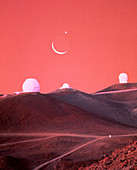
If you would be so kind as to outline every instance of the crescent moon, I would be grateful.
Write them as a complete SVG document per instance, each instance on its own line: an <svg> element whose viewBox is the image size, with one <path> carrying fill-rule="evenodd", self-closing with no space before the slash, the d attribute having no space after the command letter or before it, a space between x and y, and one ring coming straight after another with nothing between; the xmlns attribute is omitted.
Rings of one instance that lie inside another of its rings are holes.
<svg viewBox="0 0 137 170"><path fill-rule="evenodd" d="M54 42L52 42L52 48L55 53L63 55L62 54L68 53L66 52L68 51L61 52L56 50L54 46Z"/></svg>

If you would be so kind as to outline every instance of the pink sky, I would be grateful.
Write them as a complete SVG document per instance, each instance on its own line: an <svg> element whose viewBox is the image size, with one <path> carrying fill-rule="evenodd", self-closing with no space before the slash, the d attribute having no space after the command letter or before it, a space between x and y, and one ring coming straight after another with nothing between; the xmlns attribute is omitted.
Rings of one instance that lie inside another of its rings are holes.
<svg viewBox="0 0 137 170"><path fill-rule="evenodd" d="M60 88L64 82L68 82L73 88L89 93L95 92L113 84L118 83L118 77L119 73L124 72L128 73L130 83L137 82L137 71L136 67L137 61L137 0L1 0L0 3L0 83L0 93L11 93L22 90L22 84L26 78L32 77L37 79L39 81L41 88L41 92L46 93ZM62 55L56 54L52 49L52 42L55 42L55 46L57 50L69 50L66 54Z"/></svg>

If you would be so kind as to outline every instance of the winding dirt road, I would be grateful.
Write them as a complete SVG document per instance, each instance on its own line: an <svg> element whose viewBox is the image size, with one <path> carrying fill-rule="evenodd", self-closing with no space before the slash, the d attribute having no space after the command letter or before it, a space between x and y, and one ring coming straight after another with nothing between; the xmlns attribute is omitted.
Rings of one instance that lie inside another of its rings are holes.
<svg viewBox="0 0 137 170"><path fill-rule="evenodd" d="M121 90L111 91L103 92L93 93L90 95L99 95L104 94L117 93L126 92L133 91L137 91L137 88L133 89L131 89Z"/></svg>

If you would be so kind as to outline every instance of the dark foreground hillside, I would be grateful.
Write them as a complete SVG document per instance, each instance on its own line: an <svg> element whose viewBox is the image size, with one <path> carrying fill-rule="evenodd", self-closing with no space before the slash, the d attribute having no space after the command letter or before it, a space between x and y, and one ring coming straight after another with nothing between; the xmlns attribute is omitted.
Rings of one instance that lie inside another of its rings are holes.
<svg viewBox="0 0 137 170"><path fill-rule="evenodd" d="M104 168L109 168L118 157L118 161L123 153L118 151L122 148L137 140L137 91L131 89L128 91L127 85L123 86L126 91L120 91L116 93L88 94L72 89L58 90L48 94L34 93L30 93L15 95L1 96L0 99L0 169L38 169L42 168L47 169L75 169L87 167L94 167L101 166ZM110 158L113 151L117 151L118 156L114 159ZM119 90L117 84L117 91L122 89L120 86ZM126 154L123 156L127 156L131 153ZM134 142L134 148L137 145ZM136 148L132 150L136 152ZM136 157L135 152L133 157ZM107 164L103 162L110 162ZM121 166L115 165L117 167L122 166L118 163Z"/></svg>
<svg viewBox="0 0 137 170"><path fill-rule="evenodd" d="M113 153L109 155L104 154L103 159L100 160L87 167L80 167L79 170L87 170L100 169L104 170L102 169L119 169L136 170L137 168L137 141L136 141L132 143L128 144L130 145L126 145L126 146L121 148L115 149Z"/></svg>

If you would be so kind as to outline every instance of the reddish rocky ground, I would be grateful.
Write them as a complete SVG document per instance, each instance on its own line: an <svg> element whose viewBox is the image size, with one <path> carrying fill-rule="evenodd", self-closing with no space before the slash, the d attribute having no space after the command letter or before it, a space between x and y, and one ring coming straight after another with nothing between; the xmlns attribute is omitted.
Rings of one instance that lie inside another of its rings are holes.
<svg viewBox="0 0 137 170"><path fill-rule="evenodd" d="M121 84L119 85L115 85L103 90L96 94L87 94L74 89L57 90L48 94L34 93L30 93L15 95L0 96L0 169L5 170L36 170L40 169L53 170L63 170L92 169L136 169L137 153L137 127L137 84ZM110 93L111 89L114 93ZM110 139L109 135L113 136ZM117 91L119 90L126 90L124 91Z"/></svg>
<svg viewBox="0 0 137 170"><path fill-rule="evenodd" d="M108 169L112 170L115 169L120 170L118 169L129 170L136 170L137 168L137 141L134 141L136 142L130 144L125 147L117 149L115 149L115 150L112 154L108 155L105 154L104 157L104 159L98 161L90 166L83 168L85 167L80 167L79 170L84 170L101 169Z"/></svg>

